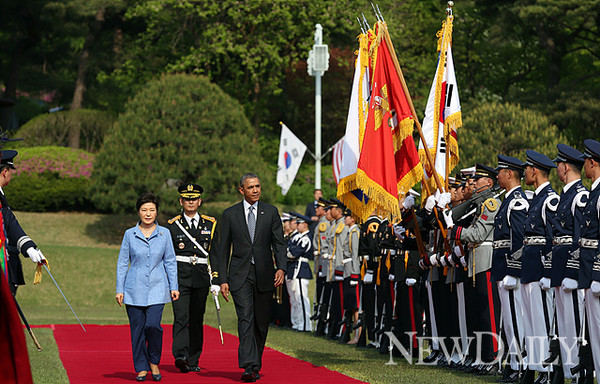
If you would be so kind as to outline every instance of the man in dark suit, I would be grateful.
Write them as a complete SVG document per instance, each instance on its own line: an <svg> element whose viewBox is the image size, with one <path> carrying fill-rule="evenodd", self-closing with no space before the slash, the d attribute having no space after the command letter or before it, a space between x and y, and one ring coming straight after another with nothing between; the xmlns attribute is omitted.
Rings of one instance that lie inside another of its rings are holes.
<svg viewBox="0 0 600 384"><path fill-rule="evenodd" d="M210 277L208 271L208 254L216 225L216 221L214 217L199 214L198 210L202 203L201 196L204 190L200 185L189 183L177 188L180 195L179 202L183 209L182 213L169 220L167 226L170 231L176 255L180 298L172 303L174 316L172 353L175 359L175 365L182 373L202 371L198 365L199 358L202 352L203 340L203 321L210 284Z"/></svg>
<svg viewBox="0 0 600 384"><path fill-rule="evenodd" d="M309 228L311 239L314 234L314 231L319 221L319 217L316 212L317 207L319 200L322 196L322 189L314 189L314 201L307 204L304 216L305 215L312 219L309 224Z"/></svg>
<svg viewBox="0 0 600 384"><path fill-rule="evenodd" d="M268 330L270 307L274 288L283 284L287 261L281 221L277 208L259 201L261 194L261 185L257 174L248 173L243 175L240 181L239 191L244 197L243 201L227 209L223 213L216 246L210 254L210 261L213 268L213 283L219 284L223 297L228 301L229 291L233 296L238 318L238 332L240 344L238 351L239 367L245 370L241 379L246 382L253 382L259 379L263 352Z"/></svg>

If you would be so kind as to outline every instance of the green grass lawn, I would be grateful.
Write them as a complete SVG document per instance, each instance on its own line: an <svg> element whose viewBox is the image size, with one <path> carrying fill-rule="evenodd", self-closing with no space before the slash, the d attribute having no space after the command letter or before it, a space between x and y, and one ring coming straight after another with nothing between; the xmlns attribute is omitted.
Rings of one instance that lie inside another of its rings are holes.
<svg viewBox="0 0 600 384"><path fill-rule="evenodd" d="M123 230L135 224L136 217L132 215L125 216L72 213L33 213L17 212L16 216L29 236L35 241L49 260L51 271L84 324L127 324L127 317L124 309L116 304L114 297L116 261ZM496 382L497 377L477 377L439 368L409 365L398 358L394 359L399 365L384 365L389 359L388 355L381 355L370 350L362 350L301 333L275 328L271 328L267 345L284 353L371 383L459 383L463 384ZM28 284L18 290L17 299L31 324L77 324L76 320L45 271L42 283L36 286L32 284L35 267L28 259L23 259L24 273ZM67 377L58 355L58 351L50 328L33 329L43 348L42 352L37 351L26 332L33 374L35 383L67 383ZM233 304L222 301L221 319L224 331L237 335L237 325ZM214 304L208 300L205 323L212 326L217 324ZM164 311L163 323L172 323L172 310L168 304ZM237 364L232 363L232 369L237 369Z"/></svg>

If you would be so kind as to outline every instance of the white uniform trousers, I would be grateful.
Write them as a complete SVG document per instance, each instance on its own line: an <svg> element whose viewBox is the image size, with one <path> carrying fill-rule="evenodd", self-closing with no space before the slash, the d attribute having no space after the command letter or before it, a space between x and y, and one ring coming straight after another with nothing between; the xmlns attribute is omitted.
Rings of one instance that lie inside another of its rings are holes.
<svg viewBox="0 0 600 384"><path fill-rule="evenodd" d="M440 346L438 338L438 333L436 319L433 299L432 286L430 281L426 279L425 283L427 291L428 296L428 300L430 319L431 332L432 342L432 350L439 350Z"/></svg>
<svg viewBox="0 0 600 384"><path fill-rule="evenodd" d="M525 339L525 348L527 352L528 362L528 369L540 372L549 372L549 367L544 368L542 364L549 356L549 336L551 331L551 327L553 311L553 290L543 292L538 282L535 281L530 283L521 285L523 320L523 336Z"/></svg>
<svg viewBox="0 0 600 384"><path fill-rule="evenodd" d="M287 285L290 298L290 304L292 328L299 331L312 331L312 324L310 320L311 312L310 300L308 294L308 286L310 280L306 279L295 278L286 280Z"/></svg>
<svg viewBox="0 0 600 384"><path fill-rule="evenodd" d="M589 340L591 346L597 380L598 380L600 373L600 297L595 296L590 289L585 289L585 305L587 316L587 324L589 332Z"/></svg>
<svg viewBox="0 0 600 384"><path fill-rule="evenodd" d="M577 337L578 339L578 331L581 325L581 320L584 313L583 308L583 304L584 294L583 290L579 290L568 292L564 291L560 286L555 288L555 300L558 331L560 342L560 350L565 380L574 378L570 369L579 363Z"/></svg>
<svg viewBox="0 0 600 384"><path fill-rule="evenodd" d="M508 345L508 361L512 370L519 370L519 364L522 357L522 349L523 331L522 329L521 288L519 283L514 290L509 290L505 289L502 281L498 281L498 291L501 304L501 313L503 325L503 329Z"/></svg>
<svg viewBox="0 0 600 384"><path fill-rule="evenodd" d="M461 344L461 349L460 353L462 358L467 357L469 350L469 345L467 324L466 311L466 305L464 289L464 282L456 283L456 289L458 308L458 317L459 329Z"/></svg>

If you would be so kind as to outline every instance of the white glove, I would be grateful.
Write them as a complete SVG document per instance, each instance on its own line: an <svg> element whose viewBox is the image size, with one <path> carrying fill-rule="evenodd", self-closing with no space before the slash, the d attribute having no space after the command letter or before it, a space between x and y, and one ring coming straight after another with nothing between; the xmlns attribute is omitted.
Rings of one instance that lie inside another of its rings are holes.
<svg viewBox="0 0 600 384"><path fill-rule="evenodd" d="M443 267L447 267L446 257L444 256L443 255L440 259L440 263Z"/></svg>
<svg viewBox="0 0 600 384"><path fill-rule="evenodd" d="M542 290L547 291L551 289L551 282L550 278L544 277L540 280L540 282L539 283Z"/></svg>
<svg viewBox="0 0 600 384"><path fill-rule="evenodd" d="M358 285L358 281L354 280L351 280L350 282L350 286L356 286Z"/></svg>
<svg viewBox="0 0 600 384"><path fill-rule="evenodd" d="M433 266L437 266L439 265L437 259L436 255L435 254L430 256L430 262Z"/></svg>
<svg viewBox="0 0 600 384"><path fill-rule="evenodd" d="M597 297L599 297L600 295L600 282L596 281L593 281L591 284L590 288L593 294Z"/></svg>
<svg viewBox="0 0 600 384"><path fill-rule="evenodd" d="M446 224L446 227L449 228L453 227L454 225L451 212L450 210L447 210L443 212L442 215Z"/></svg>
<svg viewBox="0 0 600 384"><path fill-rule="evenodd" d="M323 271L319 271L318 273L318 277L325 277L325 273Z"/></svg>
<svg viewBox="0 0 600 384"><path fill-rule="evenodd" d="M364 284L371 284L373 281L373 271L371 270L367 270L366 272L363 280Z"/></svg>
<svg viewBox="0 0 600 384"><path fill-rule="evenodd" d="M504 277L504 278L502 281L505 289L510 290L517 288L517 283L518 285L517 278L513 276L508 275Z"/></svg>
<svg viewBox="0 0 600 384"><path fill-rule="evenodd" d="M437 200L437 206L442 209L445 209L448 204L450 203L451 199L451 195L449 192L445 192L441 194Z"/></svg>
<svg viewBox="0 0 600 384"><path fill-rule="evenodd" d="M456 267L457 266L453 259L451 255L449 255L448 257L447 255L446 261L447 259L447 263L449 263L452 267Z"/></svg>
<svg viewBox="0 0 600 384"><path fill-rule="evenodd" d="M570 278L564 278L561 285L562 289L566 292L570 292L578 288L578 281Z"/></svg>
<svg viewBox="0 0 600 384"><path fill-rule="evenodd" d="M467 263L465 257L466 256L462 256L460 259L460 262L463 267L467 267Z"/></svg>
<svg viewBox="0 0 600 384"><path fill-rule="evenodd" d="M420 259L418 263L419 267L423 270L427 269L426 268L425 264L424 263L423 259Z"/></svg>
<svg viewBox="0 0 600 384"><path fill-rule="evenodd" d="M395 235L400 241L404 240L406 229L400 224L395 224L393 227Z"/></svg>
<svg viewBox="0 0 600 384"><path fill-rule="evenodd" d="M433 209L436 204L436 201L435 196L432 195L427 198L424 208L429 214Z"/></svg>
<svg viewBox="0 0 600 384"><path fill-rule="evenodd" d="M395 279L395 275L391 274L389 274L388 277L389 281L392 281L392 283Z"/></svg>
<svg viewBox="0 0 600 384"><path fill-rule="evenodd" d="M412 278L407 278L405 281L406 285L410 287L416 284L416 279Z"/></svg>
<svg viewBox="0 0 600 384"><path fill-rule="evenodd" d="M344 280L343 276L339 276L337 275L335 276L334 277L334 281L342 281Z"/></svg>
<svg viewBox="0 0 600 384"><path fill-rule="evenodd" d="M32 247L31 247L27 249L27 254L32 262L36 263L43 263L46 259L40 250Z"/></svg>
<svg viewBox="0 0 600 384"><path fill-rule="evenodd" d="M402 204L404 209L408 210L414 207L415 203L415 200L413 196L411 195L407 195L405 198L403 203Z"/></svg>
<svg viewBox="0 0 600 384"><path fill-rule="evenodd" d="M211 293L216 296L217 295L220 293L220 286L215 284L213 284L212 286L211 284L210 291Z"/></svg>
<svg viewBox="0 0 600 384"><path fill-rule="evenodd" d="M455 246L454 248L454 252L456 256L460 257L463 256L462 249L460 246Z"/></svg>

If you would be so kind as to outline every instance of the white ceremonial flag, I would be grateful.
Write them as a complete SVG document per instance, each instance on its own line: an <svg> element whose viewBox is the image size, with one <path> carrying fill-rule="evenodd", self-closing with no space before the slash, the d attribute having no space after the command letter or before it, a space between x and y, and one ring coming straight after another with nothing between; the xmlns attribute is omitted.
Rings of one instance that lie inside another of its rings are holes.
<svg viewBox="0 0 600 384"><path fill-rule="evenodd" d="M285 124L281 123L282 128L281 132L278 162L277 179L277 183L282 189L282 195L286 195L290 188L294 180L307 148L305 144L297 138Z"/></svg>
<svg viewBox="0 0 600 384"><path fill-rule="evenodd" d="M340 174L343 158L342 148L344 144L344 136L333 146L333 151L332 155L333 159L332 162L333 170L333 174L336 186L339 184Z"/></svg>

